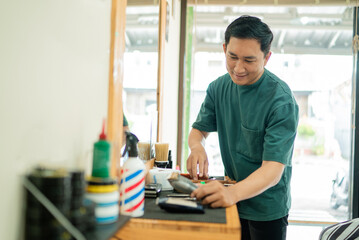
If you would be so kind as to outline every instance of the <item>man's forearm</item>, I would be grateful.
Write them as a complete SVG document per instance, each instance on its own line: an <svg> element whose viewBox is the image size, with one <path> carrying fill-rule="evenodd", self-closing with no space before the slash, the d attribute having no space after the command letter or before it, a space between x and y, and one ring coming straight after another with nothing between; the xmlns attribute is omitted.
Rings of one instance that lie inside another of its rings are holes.
<svg viewBox="0 0 359 240"><path fill-rule="evenodd" d="M239 182L231 187L231 191L235 194L237 202L254 197L262 193L271 187L275 186L279 181L281 177L284 170L285 165L281 163L272 161L264 161L263 165L258 169L251 174L245 179Z"/></svg>
<svg viewBox="0 0 359 240"><path fill-rule="evenodd" d="M200 131L196 129L193 128L190 133L189 135L188 142L189 147L191 150L191 151L196 148L200 146L203 147L205 146L205 140L208 135L208 133L206 132Z"/></svg>

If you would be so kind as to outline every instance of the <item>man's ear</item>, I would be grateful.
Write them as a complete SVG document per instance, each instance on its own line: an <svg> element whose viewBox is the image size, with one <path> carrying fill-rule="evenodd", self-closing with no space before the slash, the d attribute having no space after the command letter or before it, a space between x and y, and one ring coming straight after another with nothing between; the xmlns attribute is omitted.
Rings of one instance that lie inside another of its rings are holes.
<svg viewBox="0 0 359 240"><path fill-rule="evenodd" d="M226 53L226 45L227 44L223 43L223 48L225 55Z"/></svg>
<svg viewBox="0 0 359 240"><path fill-rule="evenodd" d="M270 50L265 57L264 64L265 67L272 53Z"/></svg>

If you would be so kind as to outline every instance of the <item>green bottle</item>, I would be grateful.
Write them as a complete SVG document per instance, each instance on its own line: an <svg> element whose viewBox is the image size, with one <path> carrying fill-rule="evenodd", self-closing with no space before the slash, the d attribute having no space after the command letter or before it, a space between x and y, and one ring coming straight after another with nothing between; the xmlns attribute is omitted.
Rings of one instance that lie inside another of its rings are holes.
<svg viewBox="0 0 359 240"><path fill-rule="evenodd" d="M95 142L94 146L93 157L92 177L107 178L111 177L110 176L110 167L111 147L110 143L106 140L105 127L105 119L103 122L102 131L100 135L99 136L99 141Z"/></svg>

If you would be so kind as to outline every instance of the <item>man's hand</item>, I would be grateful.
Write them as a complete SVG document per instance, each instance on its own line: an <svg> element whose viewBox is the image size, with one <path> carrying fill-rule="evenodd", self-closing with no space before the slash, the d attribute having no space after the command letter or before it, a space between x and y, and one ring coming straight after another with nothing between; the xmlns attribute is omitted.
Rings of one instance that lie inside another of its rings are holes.
<svg viewBox="0 0 359 240"><path fill-rule="evenodd" d="M197 180L197 164L199 167L199 177L203 177L208 178L208 160L207 155L203 146L199 145L195 148L191 149L191 152L187 160L187 169L192 179Z"/></svg>
<svg viewBox="0 0 359 240"><path fill-rule="evenodd" d="M202 185L191 193L191 197L195 197L199 200L202 200L201 204L205 205L207 204L214 208L223 207L228 207L233 205L236 203L234 191L235 189L231 187L226 187L221 183L217 181L211 181L206 184Z"/></svg>
<svg viewBox="0 0 359 240"><path fill-rule="evenodd" d="M202 185L197 189L192 192L191 197L196 197L197 199L201 199L203 204L208 204L212 207L227 207L232 205L240 201L248 199L256 196L262 193L271 187L275 186L280 180L285 167L285 165L279 162L271 161L263 161L262 166L255 171L246 178L229 187L225 187L220 183L216 181L210 182L204 185Z"/></svg>
<svg viewBox="0 0 359 240"><path fill-rule="evenodd" d="M199 177L203 177L208 178L208 160L207 155L205 151L204 144L205 146L205 140L207 137L209 133L208 132L200 131L194 128L193 127L189 135L188 141L189 147L191 150L191 152L187 160L187 169L192 179L197 180L197 164L199 168Z"/></svg>

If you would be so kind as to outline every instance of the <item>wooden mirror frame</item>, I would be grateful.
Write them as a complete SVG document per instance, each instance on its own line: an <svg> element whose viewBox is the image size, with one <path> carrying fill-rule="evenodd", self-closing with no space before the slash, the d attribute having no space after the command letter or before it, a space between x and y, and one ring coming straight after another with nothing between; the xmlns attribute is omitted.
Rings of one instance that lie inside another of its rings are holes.
<svg viewBox="0 0 359 240"><path fill-rule="evenodd" d="M166 32L167 6L167 0L159 0L159 20L158 43L158 63L157 86L157 112L158 116L157 133L157 142L162 142L163 122L163 89L164 75L164 71L165 63L164 65L165 51Z"/></svg>
<svg viewBox="0 0 359 240"><path fill-rule="evenodd" d="M123 130L123 112L122 101L123 81L124 63L125 41L126 10L127 4L127 0L112 0L111 13L111 29L110 50L109 73L109 83L108 106L108 115L107 124L108 140L112 143L111 154L111 177L120 178L119 166L120 166L121 153Z"/></svg>
<svg viewBox="0 0 359 240"><path fill-rule="evenodd" d="M120 165L123 129L123 112L122 99L123 83L125 40L126 12L127 0L112 0L111 13L111 28L110 51L109 74L108 114L107 124L108 140L112 143L111 158L111 176L120 178ZM163 97L164 65L164 58L166 35L167 0L159 0L159 17L158 50L158 65L157 88L157 109L158 113L157 134L157 141L162 141L162 135Z"/></svg>

